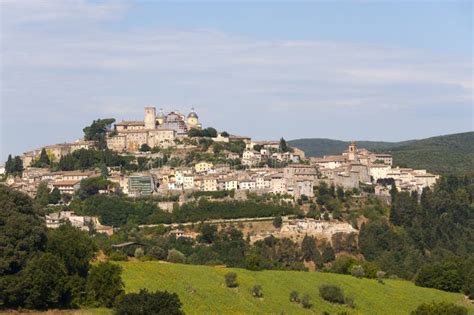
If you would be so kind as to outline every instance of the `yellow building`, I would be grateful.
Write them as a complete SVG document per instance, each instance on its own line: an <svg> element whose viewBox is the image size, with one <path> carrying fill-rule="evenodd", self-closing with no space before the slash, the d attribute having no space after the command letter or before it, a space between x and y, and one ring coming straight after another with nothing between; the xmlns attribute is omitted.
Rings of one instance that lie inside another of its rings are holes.
<svg viewBox="0 0 474 315"><path fill-rule="evenodd" d="M198 163L195 166L195 171L198 173L206 172L211 169L212 169L213 165L212 163L203 161Z"/></svg>

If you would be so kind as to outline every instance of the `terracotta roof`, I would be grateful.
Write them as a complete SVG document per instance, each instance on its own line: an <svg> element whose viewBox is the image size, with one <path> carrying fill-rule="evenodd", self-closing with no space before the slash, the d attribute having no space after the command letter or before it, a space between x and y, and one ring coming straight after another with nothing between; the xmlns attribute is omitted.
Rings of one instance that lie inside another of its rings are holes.
<svg viewBox="0 0 474 315"><path fill-rule="evenodd" d="M80 182L80 180L63 180L65 181L61 181L53 182L52 185L55 186L73 186Z"/></svg>

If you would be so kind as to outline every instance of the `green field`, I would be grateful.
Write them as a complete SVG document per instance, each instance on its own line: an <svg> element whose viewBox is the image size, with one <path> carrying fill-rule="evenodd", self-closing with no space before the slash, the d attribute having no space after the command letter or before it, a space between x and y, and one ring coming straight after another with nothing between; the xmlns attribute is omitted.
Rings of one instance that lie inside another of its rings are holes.
<svg viewBox="0 0 474 315"><path fill-rule="evenodd" d="M257 272L241 269L174 264L155 262L122 262L123 270L123 278L127 292L137 291L141 288L146 288L150 290L166 290L177 293L183 303L184 311L188 314L306 314L311 313L320 314L325 311L335 314L345 311L351 314L408 314L420 304L424 302L435 301L447 301L464 305L464 297L460 294L450 293L432 289L416 287L412 282L397 280L386 280L384 285L372 279L358 279L351 276L316 272L276 271L263 271ZM341 285L347 295L353 297L356 305L356 309L351 309L345 306L329 304L319 297L318 286L325 283ZM303 309L300 305L289 302L289 293L293 290L297 290L301 295L309 293L313 306L311 310ZM224 274L232 270L237 273L240 286L234 290L224 286ZM260 300L251 296L250 289L254 284L259 284L263 287L264 298ZM471 313L474 313L474 309L470 306Z"/></svg>

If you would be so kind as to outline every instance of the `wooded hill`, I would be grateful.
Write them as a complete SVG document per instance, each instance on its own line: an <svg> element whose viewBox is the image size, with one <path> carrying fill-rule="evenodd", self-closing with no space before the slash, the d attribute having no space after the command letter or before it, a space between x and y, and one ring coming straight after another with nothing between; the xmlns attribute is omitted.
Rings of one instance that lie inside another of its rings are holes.
<svg viewBox="0 0 474 315"><path fill-rule="evenodd" d="M411 140L399 142L357 141L358 147L367 149L376 152L383 152L392 153L394 160L394 165L416 168L427 169L428 171L440 174L454 174L458 175L471 174L474 172L474 132L463 133L440 136L417 140ZM302 139L292 140L288 142L290 146L298 147L306 152L307 156L320 156L336 154L341 154L351 142L329 139L313 138L311 139Z"/></svg>

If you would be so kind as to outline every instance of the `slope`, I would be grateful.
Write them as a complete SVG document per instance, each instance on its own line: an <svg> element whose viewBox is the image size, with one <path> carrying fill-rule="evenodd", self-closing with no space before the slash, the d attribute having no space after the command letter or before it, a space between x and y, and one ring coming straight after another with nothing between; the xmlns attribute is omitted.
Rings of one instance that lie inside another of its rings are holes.
<svg viewBox="0 0 474 315"><path fill-rule="evenodd" d="M384 285L370 279L358 279L350 276L327 273L286 271L261 271L257 272L241 269L230 269L222 267L214 267L163 263L159 262L140 262L136 261L119 263L123 268L123 278L127 292L137 291L141 288L167 290L178 294L183 304L184 311L188 314L304 314L314 313L321 314L324 310L332 314L345 311L351 314L407 314L421 303L431 301L446 301L465 305L461 294L450 293L437 290L417 287L411 282L399 280L386 280ZM355 309L340 305L334 305L323 300L318 295L318 286L325 283L341 285L347 295L353 297L356 305ZM297 290L302 295L309 294L313 305L312 310L306 310L299 305L289 301L289 293L293 290ZM239 287L234 290L224 286L224 275L232 270L238 274ZM261 284L264 294L264 299L255 299L250 293L250 288L256 284Z"/></svg>

